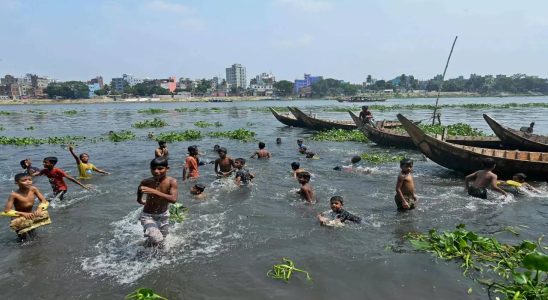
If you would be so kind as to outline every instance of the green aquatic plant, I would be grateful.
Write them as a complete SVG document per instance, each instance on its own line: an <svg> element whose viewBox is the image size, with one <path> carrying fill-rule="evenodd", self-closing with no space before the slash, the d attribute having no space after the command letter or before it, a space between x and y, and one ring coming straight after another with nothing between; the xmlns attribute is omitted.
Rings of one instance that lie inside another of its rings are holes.
<svg viewBox="0 0 548 300"><path fill-rule="evenodd" d="M327 141L344 142L348 141L363 142L368 142L368 140L360 130L356 130L333 129L325 131L317 131L312 135L311 139L315 141Z"/></svg>
<svg viewBox="0 0 548 300"><path fill-rule="evenodd" d="M548 108L548 103L541 103L537 102L535 103L516 103L494 104L481 103L463 104L450 104L438 105L438 109L448 108L457 109L455 108L472 109L502 109L525 108ZM382 112L386 111L403 110L433 110L436 105L426 104L393 105L380 105L376 104L374 105L369 105L369 110ZM361 106L346 107L342 106L343 107L327 107L323 109L323 111L330 112L346 112L349 110L357 111L361 110Z"/></svg>
<svg viewBox="0 0 548 300"><path fill-rule="evenodd" d="M0 125L0 131L2 131L6 129L4 127Z"/></svg>
<svg viewBox="0 0 548 300"><path fill-rule="evenodd" d="M398 162L402 160L402 159L406 157L402 155L396 155L386 152L380 152L376 153L364 153L360 155L361 158L366 161L370 162L374 164L380 164L394 162Z"/></svg>
<svg viewBox="0 0 548 300"><path fill-rule="evenodd" d="M515 245L501 243L493 237L485 237L471 231L466 230L464 225L460 223L454 231L439 232L433 229L426 234L420 233L410 233L406 236L416 250L434 253L437 257L447 260L458 260L462 262L460 266L463 270L463 275L471 277L481 283L489 286L488 291L502 294L508 299L548 299L548 256L542 253L541 241L542 237L535 243L527 240ZM482 277L487 270L489 274L487 278ZM489 277L498 276L495 280Z"/></svg>
<svg viewBox="0 0 548 300"><path fill-rule="evenodd" d="M132 125L132 127L137 128L157 128L164 127L168 125L165 121L159 118L155 118L152 120L146 120L137 122Z"/></svg>
<svg viewBox="0 0 548 300"><path fill-rule="evenodd" d="M136 139L136 135L132 132L127 130L120 130L122 131L115 132L113 131L109 132L108 137L109 140L113 142L117 142L133 140Z"/></svg>
<svg viewBox="0 0 548 300"><path fill-rule="evenodd" d="M14 113L15 112L4 111L0 111L0 115L13 115Z"/></svg>
<svg viewBox="0 0 548 300"><path fill-rule="evenodd" d="M259 112L270 112L270 111L269 107L253 107L249 109L252 111ZM283 106L276 106L271 108L275 109L278 112L289 112L289 110L287 107ZM345 112L348 111L348 107L347 109L343 111Z"/></svg>
<svg viewBox="0 0 548 300"><path fill-rule="evenodd" d="M194 130L186 130L184 131L175 131L160 133L156 138L157 141L175 142L193 140L201 139L202 135L200 131Z"/></svg>
<svg viewBox="0 0 548 300"><path fill-rule="evenodd" d="M47 111L39 110L27 110L28 113L36 114L40 115L44 115L48 113Z"/></svg>
<svg viewBox="0 0 548 300"><path fill-rule="evenodd" d="M34 126L30 126L23 129L27 130L34 130L35 129Z"/></svg>
<svg viewBox="0 0 548 300"><path fill-rule="evenodd" d="M202 128L213 126L215 125L214 123L210 123L205 121L198 121L194 123L194 126Z"/></svg>
<svg viewBox="0 0 548 300"><path fill-rule="evenodd" d="M180 203L174 203L176 204L171 204L169 208L169 219L170 223L180 223L185 220L186 216L186 212L187 213L189 209L185 207Z"/></svg>
<svg viewBox="0 0 548 300"><path fill-rule="evenodd" d="M305 273L308 281L312 280L308 272L300 269L296 268L294 262L286 258L282 258L283 264L278 264L273 266L272 269L267 272L267 276L271 278L280 280L289 281L291 277L294 272L298 272Z"/></svg>
<svg viewBox="0 0 548 300"><path fill-rule="evenodd" d="M65 114L68 115L74 115L78 114L78 111L76 110L67 110L62 112Z"/></svg>
<svg viewBox="0 0 548 300"><path fill-rule="evenodd" d="M175 111L178 112L195 112L212 113L219 113L223 111L219 108L215 108L215 107L213 108L176 108Z"/></svg>
<svg viewBox="0 0 548 300"><path fill-rule="evenodd" d="M164 297L154 293L155 292L151 289L145 288L140 288L130 294L126 295L125 299L130 300L168 300L168 299Z"/></svg>
<svg viewBox="0 0 548 300"><path fill-rule="evenodd" d="M474 128L468 124L462 123L455 123L457 124L446 125L448 126L438 125L433 125L419 124L419 127L427 133L430 134L442 134L446 127L448 135L457 136L486 136L486 134L480 130L476 128Z"/></svg>
<svg viewBox="0 0 548 300"><path fill-rule="evenodd" d="M138 113L149 114L156 114L167 113L168 111L168 110L156 108L147 108L149 109L144 109L138 110Z"/></svg>
<svg viewBox="0 0 548 300"><path fill-rule="evenodd" d="M217 121L214 123L214 126L218 127L222 127L223 125L221 122Z"/></svg>
<svg viewBox="0 0 548 300"><path fill-rule="evenodd" d="M255 132L242 128L231 131L227 131L211 132L207 134L210 137L214 137L227 138L234 139L247 142L249 141L253 141L254 140Z"/></svg>
<svg viewBox="0 0 548 300"><path fill-rule="evenodd" d="M12 137L0 136L0 144L3 145L27 146L31 145L52 144L73 144L78 141L86 140L86 137L80 136L74 136L52 137L41 138L29 137Z"/></svg>

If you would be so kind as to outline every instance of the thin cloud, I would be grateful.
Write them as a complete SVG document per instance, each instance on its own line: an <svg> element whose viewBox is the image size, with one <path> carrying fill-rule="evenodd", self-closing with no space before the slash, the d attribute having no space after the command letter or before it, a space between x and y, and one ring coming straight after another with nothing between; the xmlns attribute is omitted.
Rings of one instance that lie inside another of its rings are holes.
<svg viewBox="0 0 548 300"><path fill-rule="evenodd" d="M323 0L274 0L278 4L289 8L294 9L310 12L319 12L328 11L332 9L333 7L331 3L327 1Z"/></svg>
<svg viewBox="0 0 548 300"><path fill-rule="evenodd" d="M281 48L286 49L299 48L303 48L308 46L312 43L313 39L314 38L310 35L305 35L298 38L294 39L276 40L271 43L273 47Z"/></svg>
<svg viewBox="0 0 548 300"><path fill-rule="evenodd" d="M187 6L181 4L168 2L167 1L159 0L155 0L151 1L147 1L143 6L147 9L152 10L160 12L168 12L181 14L185 14L192 13L193 9Z"/></svg>

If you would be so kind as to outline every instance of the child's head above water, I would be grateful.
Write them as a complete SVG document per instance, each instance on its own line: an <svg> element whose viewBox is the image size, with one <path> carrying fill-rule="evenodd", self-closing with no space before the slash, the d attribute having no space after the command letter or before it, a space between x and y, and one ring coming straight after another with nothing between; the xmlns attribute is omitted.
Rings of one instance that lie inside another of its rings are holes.
<svg viewBox="0 0 548 300"><path fill-rule="evenodd" d="M276 144L281 144L282 142L281 138L277 137L279 138L276 138Z"/></svg>
<svg viewBox="0 0 548 300"><path fill-rule="evenodd" d="M258 146L260 150L261 149L264 149L265 147L265 143L263 142L259 142Z"/></svg>
<svg viewBox="0 0 548 300"><path fill-rule="evenodd" d="M213 148L214 152L218 152L221 148L217 143Z"/></svg>
<svg viewBox="0 0 548 300"><path fill-rule="evenodd" d="M237 158L233 161L235 162L235 167L239 169L243 167L244 165L245 167L246 160L243 158Z"/></svg>
<svg viewBox="0 0 548 300"><path fill-rule="evenodd" d="M513 175L512 179L517 182L521 183L525 182L525 181L527 177L524 173L517 173Z"/></svg>
<svg viewBox="0 0 548 300"><path fill-rule="evenodd" d="M484 169L493 170L496 166L496 161L490 158L486 158L482 160L482 165Z"/></svg>
<svg viewBox="0 0 548 300"><path fill-rule="evenodd" d="M44 167L49 168L51 167L52 168L56 165L58 161L57 157L47 157L43 159L43 163Z"/></svg>
<svg viewBox="0 0 548 300"><path fill-rule="evenodd" d="M357 156L353 156L351 159L351 163L354 164L355 164L361 161L362 158L361 157L356 155Z"/></svg>
<svg viewBox="0 0 548 300"><path fill-rule="evenodd" d="M158 141L159 148L165 148L167 145L166 141Z"/></svg>
<svg viewBox="0 0 548 300"><path fill-rule="evenodd" d="M308 183L310 180L311 176L309 172L303 171L305 172L301 172L297 173L297 178L300 184Z"/></svg>
<svg viewBox="0 0 548 300"><path fill-rule="evenodd" d="M330 200L330 206L332 210L332 211L337 212L343 207L344 203L343 197L339 196L332 196Z"/></svg>
<svg viewBox="0 0 548 300"><path fill-rule="evenodd" d="M84 163L87 163L89 160L89 155L86 153L81 153L79 156L80 160Z"/></svg>
<svg viewBox="0 0 548 300"><path fill-rule="evenodd" d="M292 170L298 170L300 168L300 164L297 162L292 162L291 165Z"/></svg>
<svg viewBox="0 0 548 300"><path fill-rule="evenodd" d="M202 183L197 183L191 188L190 193L194 195L198 195L204 192L205 188L206 188L205 185L201 184Z"/></svg>
<svg viewBox="0 0 548 300"><path fill-rule="evenodd" d="M224 157L227 153L227 149L224 147L220 147L217 151L220 157Z"/></svg>
<svg viewBox="0 0 548 300"><path fill-rule="evenodd" d="M189 154L192 155L198 155L198 147L196 145L192 145L187 148Z"/></svg>
<svg viewBox="0 0 548 300"><path fill-rule="evenodd" d="M28 184L32 185L32 178L29 174L25 173L19 173L14 176L14 180L16 184L18 184L21 188L22 184L24 186Z"/></svg>
<svg viewBox="0 0 548 300"><path fill-rule="evenodd" d="M27 169L31 164L31 163L30 159L23 159L25 160L21 160L20 163L20 164L23 169Z"/></svg>
<svg viewBox="0 0 548 300"><path fill-rule="evenodd" d="M413 160L408 158L403 158L400 162L400 167L403 172L406 173L410 172L413 166Z"/></svg>
<svg viewBox="0 0 548 300"><path fill-rule="evenodd" d="M297 139L297 144L299 145L303 144L303 139Z"/></svg>

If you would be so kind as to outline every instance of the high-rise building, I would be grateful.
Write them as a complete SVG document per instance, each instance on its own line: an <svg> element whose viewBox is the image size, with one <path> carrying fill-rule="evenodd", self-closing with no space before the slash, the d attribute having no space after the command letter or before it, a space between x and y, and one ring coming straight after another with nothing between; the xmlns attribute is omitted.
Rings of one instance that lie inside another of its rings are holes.
<svg viewBox="0 0 548 300"><path fill-rule="evenodd" d="M233 64L230 68L226 68L226 78L227 82L230 87L243 88L245 89L247 85L246 78L246 68L244 67L240 64Z"/></svg>

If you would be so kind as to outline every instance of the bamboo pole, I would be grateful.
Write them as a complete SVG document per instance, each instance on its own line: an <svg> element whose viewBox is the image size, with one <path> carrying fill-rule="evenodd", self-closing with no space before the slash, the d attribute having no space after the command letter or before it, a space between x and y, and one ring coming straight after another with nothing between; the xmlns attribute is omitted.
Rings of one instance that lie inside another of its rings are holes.
<svg viewBox="0 0 548 300"><path fill-rule="evenodd" d="M456 43L458 36L455 36L455 38L451 48L445 67L442 77L442 79L438 90L435 107L433 112L432 119L432 125L434 125L435 124L436 116L438 105L440 95L443 85L445 75L453 52L454 47Z"/></svg>

